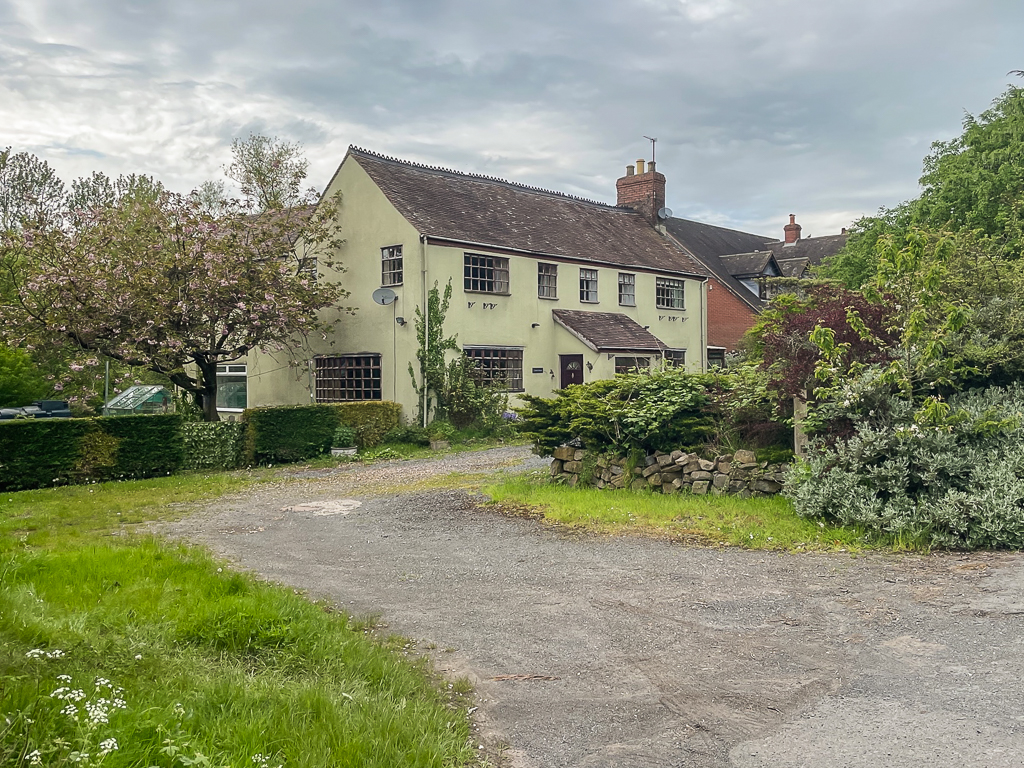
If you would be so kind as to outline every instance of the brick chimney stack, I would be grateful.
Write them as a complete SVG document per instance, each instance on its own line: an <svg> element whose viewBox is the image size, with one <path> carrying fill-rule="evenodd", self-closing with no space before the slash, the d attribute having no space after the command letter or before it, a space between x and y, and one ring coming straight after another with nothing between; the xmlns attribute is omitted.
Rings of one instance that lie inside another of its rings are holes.
<svg viewBox="0 0 1024 768"><path fill-rule="evenodd" d="M794 244L800 239L802 228L800 225L795 222L795 214L790 214L790 223L784 227L785 237L785 244L790 245Z"/></svg>
<svg viewBox="0 0 1024 768"><path fill-rule="evenodd" d="M640 213L654 225L658 225L657 211L665 206L665 197L666 179L664 175L656 171L654 162L649 163L645 170L645 161L641 159L636 161L636 166L627 165L625 176L616 180L617 206L631 208Z"/></svg>

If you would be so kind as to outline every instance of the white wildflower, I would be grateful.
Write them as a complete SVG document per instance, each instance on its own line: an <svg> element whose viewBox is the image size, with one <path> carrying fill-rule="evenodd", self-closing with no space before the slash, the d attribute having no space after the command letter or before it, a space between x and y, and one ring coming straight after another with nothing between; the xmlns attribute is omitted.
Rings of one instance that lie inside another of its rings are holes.
<svg viewBox="0 0 1024 768"><path fill-rule="evenodd" d="M30 765L37 765L41 764L41 752L37 749L30 753L25 756L25 759L28 760Z"/></svg>
<svg viewBox="0 0 1024 768"><path fill-rule="evenodd" d="M109 738L99 743L100 755L104 756L118 749L118 744L116 738Z"/></svg>

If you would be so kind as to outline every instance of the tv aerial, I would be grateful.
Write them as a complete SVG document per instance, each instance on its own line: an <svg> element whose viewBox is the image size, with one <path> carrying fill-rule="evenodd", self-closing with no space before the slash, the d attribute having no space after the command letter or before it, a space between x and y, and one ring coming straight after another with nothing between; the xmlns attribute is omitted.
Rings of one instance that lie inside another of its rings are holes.
<svg viewBox="0 0 1024 768"><path fill-rule="evenodd" d="M389 288L379 288L372 293L372 300L379 305L386 306L395 302L398 298L396 292Z"/></svg>

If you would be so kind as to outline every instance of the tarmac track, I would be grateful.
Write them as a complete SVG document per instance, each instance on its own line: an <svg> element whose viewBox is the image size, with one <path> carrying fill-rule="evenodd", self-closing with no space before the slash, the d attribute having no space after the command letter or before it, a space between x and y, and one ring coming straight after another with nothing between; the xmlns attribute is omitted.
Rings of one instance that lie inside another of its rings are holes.
<svg viewBox="0 0 1024 768"><path fill-rule="evenodd" d="M1024 766L1024 559L1017 553L914 556L803 555L688 547L658 540L580 535L500 513L461 489L397 492L392 489L451 472L519 471L540 465L520 447L443 458L293 473L293 481L223 499L166 531L205 544L247 569L335 602L355 615L377 614L390 630L408 636L448 675L469 677L477 691L477 736L492 764L517 768L674 766L955 768Z"/></svg>

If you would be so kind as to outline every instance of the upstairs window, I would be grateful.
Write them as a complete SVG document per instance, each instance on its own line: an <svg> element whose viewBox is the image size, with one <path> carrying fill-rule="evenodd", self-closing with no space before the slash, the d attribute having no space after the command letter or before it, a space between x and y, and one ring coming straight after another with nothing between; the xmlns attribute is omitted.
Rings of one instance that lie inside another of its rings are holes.
<svg viewBox="0 0 1024 768"><path fill-rule="evenodd" d="M402 245L396 245L381 248L382 264L382 271L381 284L384 286L402 285L403 281L403 264Z"/></svg>
<svg viewBox="0 0 1024 768"><path fill-rule="evenodd" d="M684 309L684 280L657 277L656 280L656 304L657 308L666 309Z"/></svg>
<svg viewBox="0 0 1024 768"><path fill-rule="evenodd" d="M624 306L636 306L635 295L635 274L629 273L619 273L618 278L618 304Z"/></svg>
<svg viewBox="0 0 1024 768"><path fill-rule="evenodd" d="M557 264L538 263L538 298L557 299Z"/></svg>
<svg viewBox="0 0 1024 768"><path fill-rule="evenodd" d="M580 268L580 301L588 303L598 303L598 274L597 270L587 269Z"/></svg>
<svg viewBox="0 0 1024 768"><path fill-rule="evenodd" d="M507 258L466 253L464 257L464 289L468 291L503 294L509 294L509 263Z"/></svg>
<svg viewBox="0 0 1024 768"><path fill-rule="evenodd" d="M315 392L316 402L322 403L382 400L381 381L381 355L367 353L356 355L324 356L315 358Z"/></svg>

